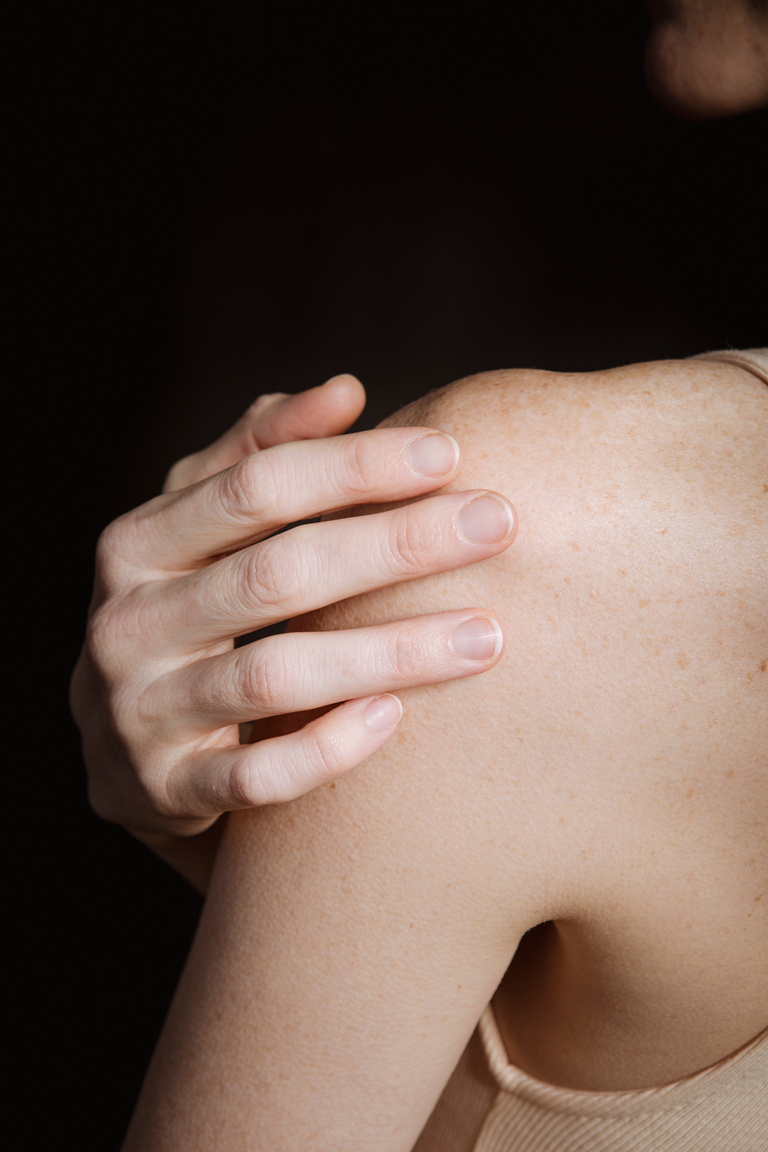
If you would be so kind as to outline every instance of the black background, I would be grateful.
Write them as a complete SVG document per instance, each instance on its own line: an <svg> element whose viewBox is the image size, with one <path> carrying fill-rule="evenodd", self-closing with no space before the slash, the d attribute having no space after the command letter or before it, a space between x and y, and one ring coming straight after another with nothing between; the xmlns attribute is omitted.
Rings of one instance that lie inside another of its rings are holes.
<svg viewBox="0 0 768 1152"><path fill-rule="evenodd" d="M15 294L32 315L32 335L24 341L24 415L10 428L21 457L19 485L34 495L13 555L33 607L20 648L32 657L19 694L33 707L13 768L22 778L19 861L22 940L29 943L22 991L31 1122L71 1136L79 1148L117 1148L193 930L199 902L185 884L117 829L101 825L87 808L77 736L66 712L65 686L82 635L96 534L109 519L155 493L170 462L214 438L260 391L297 391L343 370L357 373L370 392L364 427L423 392L474 371L522 365L576 371L766 342L765 252L766 113L706 124L678 121L653 102L644 85L641 59L648 20L638 0L467 7L454 16L438 6L269 7L236 0L139 3L72 9L30 24L30 65L12 103L22 130L22 208L13 226L22 254Z"/></svg>

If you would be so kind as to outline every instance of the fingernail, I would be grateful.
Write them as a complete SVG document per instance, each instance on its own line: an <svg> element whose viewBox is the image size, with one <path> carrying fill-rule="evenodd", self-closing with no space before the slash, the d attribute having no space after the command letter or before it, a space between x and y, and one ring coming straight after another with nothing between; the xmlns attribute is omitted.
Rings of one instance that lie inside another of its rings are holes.
<svg viewBox="0 0 768 1152"><path fill-rule="evenodd" d="M458 462L459 450L457 442L449 434L435 433L418 438L409 444L407 450L407 457L412 467L421 474L434 477L446 475L453 471Z"/></svg>
<svg viewBox="0 0 768 1152"><path fill-rule="evenodd" d="M513 513L509 504L500 498L489 494L485 494L476 498L463 508L458 518L458 530L467 542L478 544L488 544L502 540L508 536L512 530L514 523Z"/></svg>
<svg viewBox="0 0 768 1152"><path fill-rule="evenodd" d="M404 710L399 699L392 695L383 695L369 702L365 709L364 716L369 727L375 732L379 733L394 728L401 718Z"/></svg>
<svg viewBox="0 0 768 1152"><path fill-rule="evenodd" d="M501 629L495 621L487 618L478 617L464 622L457 627L453 635L453 646L458 655L465 659L480 661L486 661L495 657L500 651L503 639Z"/></svg>

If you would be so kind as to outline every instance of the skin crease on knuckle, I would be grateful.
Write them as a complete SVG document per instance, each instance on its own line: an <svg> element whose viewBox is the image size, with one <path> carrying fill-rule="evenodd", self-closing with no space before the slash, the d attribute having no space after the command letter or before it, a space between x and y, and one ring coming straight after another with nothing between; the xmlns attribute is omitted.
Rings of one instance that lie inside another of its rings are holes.
<svg viewBox="0 0 768 1152"><path fill-rule="evenodd" d="M249 526L259 519L272 522L280 522L282 497L285 482L279 471L279 459L273 450L267 450L247 457L224 472L221 477L219 498L227 517Z"/></svg>
<svg viewBox="0 0 768 1152"><path fill-rule="evenodd" d="M392 514L388 527L387 539L383 542L382 561L384 570L396 578L416 574L432 563L442 552L446 534L443 520L425 514L420 502Z"/></svg>
<svg viewBox="0 0 768 1152"><path fill-rule="evenodd" d="M268 638L252 646L253 651L244 669L243 697L252 704L255 710L254 715L280 715L293 711L299 669L288 667L283 656L283 648L278 638Z"/></svg>
<svg viewBox="0 0 768 1152"><path fill-rule="evenodd" d="M299 527L267 540L242 555L240 567L240 589L237 599L243 611L253 613L254 627L262 623L270 623L290 615L306 588L311 588L313 574L307 553L311 553L311 545L303 547L303 541L308 539Z"/></svg>

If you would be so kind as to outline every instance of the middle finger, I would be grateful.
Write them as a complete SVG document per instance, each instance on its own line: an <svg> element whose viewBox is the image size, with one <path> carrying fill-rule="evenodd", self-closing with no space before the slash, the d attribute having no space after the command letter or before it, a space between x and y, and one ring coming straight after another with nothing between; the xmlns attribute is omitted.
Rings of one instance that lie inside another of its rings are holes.
<svg viewBox="0 0 768 1152"><path fill-rule="evenodd" d="M244 634L344 599L395 583L466 565L502 552L515 538L516 518L513 506L497 493L474 491L434 497L385 512L296 527L167 585L159 593L167 599L156 619L164 622L158 642L192 650Z"/></svg>

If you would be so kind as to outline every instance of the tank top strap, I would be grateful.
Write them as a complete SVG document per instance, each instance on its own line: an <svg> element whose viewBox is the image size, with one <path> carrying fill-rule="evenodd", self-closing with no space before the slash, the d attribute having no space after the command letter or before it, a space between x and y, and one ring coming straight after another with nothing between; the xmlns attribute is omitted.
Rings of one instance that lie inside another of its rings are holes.
<svg viewBox="0 0 768 1152"><path fill-rule="evenodd" d="M754 348L742 350L725 350L708 352L691 357L691 359L714 361L732 364L745 369L761 379L764 383L768 384L768 348Z"/></svg>

